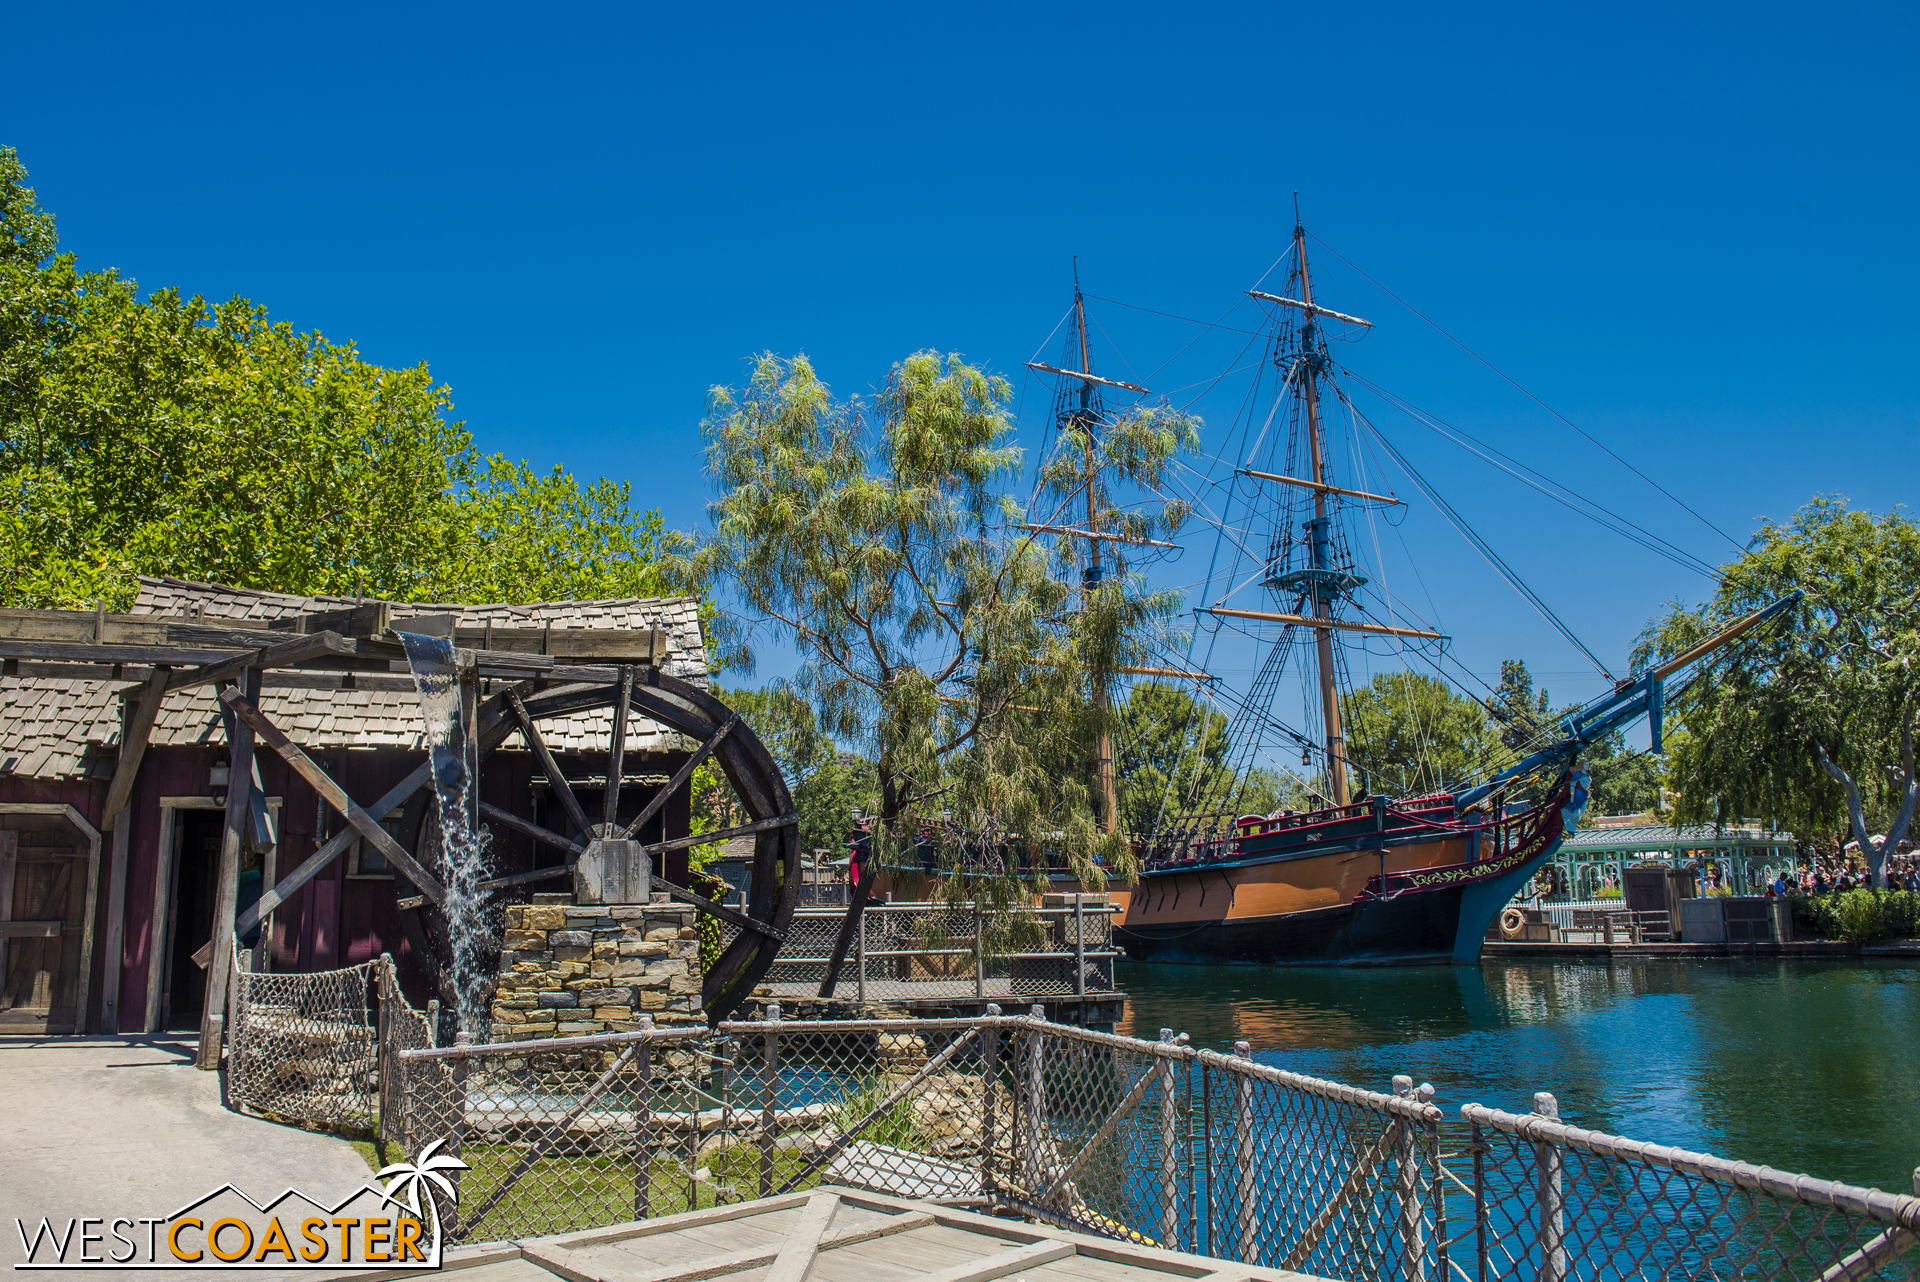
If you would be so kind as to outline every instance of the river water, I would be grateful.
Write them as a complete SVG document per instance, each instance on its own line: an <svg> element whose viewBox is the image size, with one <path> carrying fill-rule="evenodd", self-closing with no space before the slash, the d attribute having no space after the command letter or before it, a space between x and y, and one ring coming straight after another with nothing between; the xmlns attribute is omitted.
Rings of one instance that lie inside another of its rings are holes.
<svg viewBox="0 0 1920 1282"><path fill-rule="evenodd" d="M1920 1155L1920 966L1876 961L1618 959L1608 963L1487 961L1476 967L1284 968L1119 964L1118 986L1129 994L1127 1016L1116 1031L1154 1039L1162 1026L1189 1033L1195 1045L1228 1051L1241 1038L1252 1044L1256 1060L1384 1092L1397 1072L1432 1082L1450 1114L1469 1101L1524 1114L1538 1089L1555 1093L1563 1119L1583 1127L1893 1191L1909 1192Z"/></svg>

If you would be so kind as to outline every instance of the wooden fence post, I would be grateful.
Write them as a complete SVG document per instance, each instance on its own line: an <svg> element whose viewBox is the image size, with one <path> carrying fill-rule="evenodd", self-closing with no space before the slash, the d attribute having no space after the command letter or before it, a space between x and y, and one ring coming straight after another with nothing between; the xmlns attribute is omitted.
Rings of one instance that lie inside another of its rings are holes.
<svg viewBox="0 0 1920 1282"><path fill-rule="evenodd" d="M1426 1282L1422 1213L1418 1179L1414 1127L1412 1119L1402 1119L1397 1124L1395 1151L1397 1166L1397 1197L1400 1208L1399 1236L1401 1245L1403 1282ZM1417 1099L1411 1075L1396 1075L1393 1080L1393 1092L1398 1098Z"/></svg>
<svg viewBox="0 0 1920 1282"><path fill-rule="evenodd" d="M973 945L976 999L985 1000L985 970L986 954L984 948L984 919L977 897L973 903L974 932Z"/></svg>
<svg viewBox="0 0 1920 1282"><path fill-rule="evenodd" d="M1043 1129L1046 1113L1046 1092L1044 1076L1044 1032L1035 1028L1027 1036L1027 1080L1025 1117L1024 1178L1029 1197L1035 1196L1047 1183L1043 1169ZM1031 1018L1044 1022L1046 1018L1044 1005L1036 1003L1031 1006Z"/></svg>
<svg viewBox="0 0 1920 1282"><path fill-rule="evenodd" d="M632 1110L635 1121L633 1218L640 1221L649 1218L651 1171L654 1153L652 1134L651 1045L643 1041L637 1057L638 1082L633 1094ZM640 1030L649 1032L653 1026L652 1015L641 1014L636 1021ZM697 1106L694 1128L698 1133Z"/></svg>
<svg viewBox="0 0 1920 1282"><path fill-rule="evenodd" d="M981 1195L987 1199L991 1208L995 1184L993 1166L996 1137L995 1116L999 1044L999 1029L997 1024L989 1023L981 1029L981 1099L982 1115L980 1145ZM989 1019L997 1019L1002 1012L998 1004L988 1003L984 1010Z"/></svg>
<svg viewBox="0 0 1920 1282"><path fill-rule="evenodd" d="M469 1060L464 1055L453 1059L449 1066L451 1086L450 1099L451 1126L441 1152L460 1158L463 1151L468 1094ZM456 1169L447 1172L447 1176L454 1183L456 1196L446 1218L450 1229L449 1239L458 1239L458 1190L463 1172ZM468 1046L472 1040L471 1034L463 1030L456 1034L456 1046Z"/></svg>
<svg viewBox="0 0 1920 1282"><path fill-rule="evenodd" d="M1169 1057L1156 1057L1154 1067L1160 1078L1160 1107L1159 1111L1160 1155L1161 1244L1168 1249L1180 1249L1175 1245L1178 1226L1177 1105L1175 1093L1176 1071L1175 1061ZM1161 1028L1159 1041L1169 1047L1175 1042L1172 1028Z"/></svg>
<svg viewBox="0 0 1920 1282"><path fill-rule="evenodd" d="M1535 1142L1535 1153L1539 1215L1538 1239L1541 1253L1539 1282L1563 1282L1566 1276L1564 1177L1564 1154L1558 1146L1545 1142ZM1534 1115L1551 1121L1558 1121L1557 1099L1551 1093L1539 1092L1534 1095Z"/></svg>
<svg viewBox="0 0 1920 1282"><path fill-rule="evenodd" d="M1235 1072L1235 1111L1237 1219L1239 1261L1249 1264L1256 1263L1258 1246L1255 1215L1257 1204L1253 1115L1253 1078L1245 1072ZM1251 1044L1245 1040L1234 1043L1234 1055L1243 1060L1251 1059Z"/></svg>
<svg viewBox="0 0 1920 1282"><path fill-rule="evenodd" d="M777 1077L779 1061L778 1034L782 1011L778 1003L770 1003L766 1008L763 1036L762 1085L762 1122L759 1140L760 1155L759 1170L759 1197L771 1197L773 1182L773 1164L777 1103Z"/></svg>

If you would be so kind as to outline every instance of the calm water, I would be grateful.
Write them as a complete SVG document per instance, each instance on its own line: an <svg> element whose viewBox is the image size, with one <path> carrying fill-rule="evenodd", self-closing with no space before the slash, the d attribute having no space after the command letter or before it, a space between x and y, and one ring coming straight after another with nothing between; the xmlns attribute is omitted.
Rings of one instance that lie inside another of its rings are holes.
<svg viewBox="0 0 1920 1282"><path fill-rule="evenodd" d="M1468 1101L1525 1113L1535 1090L1554 1091L1564 1118L1583 1127L1906 1193L1920 1158L1920 967L1890 962L1645 960L1606 963L1488 962L1478 967L1338 968L1196 967L1121 963L1118 978L1130 1001L1120 1032L1153 1039L1163 1026L1190 1033L1195 1044L1225 1050L1246 1039L1262 1062L1384 1091L1401 1071L1433 1083L1449 1113Z"/></svg>

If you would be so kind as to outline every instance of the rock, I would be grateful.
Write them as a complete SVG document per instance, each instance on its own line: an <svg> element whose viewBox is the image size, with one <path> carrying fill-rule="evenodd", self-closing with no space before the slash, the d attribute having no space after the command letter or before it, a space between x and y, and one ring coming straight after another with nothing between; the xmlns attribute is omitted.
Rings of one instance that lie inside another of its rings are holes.
<svg viewBox="0 0 1920 1282"><path fill-rule="evenodd" d="M667 955L674 946L661 941L647 941L640 939L621 939L616 945L619 956L624 958L633 957L658 957Z"/></svg>
<svg viewBox="0 0 1920 1282"><path fill-rule="evenodd" d="M553 950L553 955L557 961L579 961L583 962L591 958L590 948L586 946L556 946ZM562 934L572 932L555 932Z"/></svg>
<svg viewBox="0 0 1920 1282"><path fill-rule="evenodd" d="M578 1004L576 994L567 992L541 992L538 999L540 1007L549 1009L574 1007Z"/></svg>
<svg viewBox="0 0 1920 1282"><path fill-rule="evenodd" d="M548 931L566 929L566 914L563 908L551 906L539 906L524 908L525 919L524 924L527 929Z"/></svg>
<svg viewBox="0 0 1920 1282"><path fill-rule="evenodd" d="M605 1021L622 1021L631 1019L633 1015L633 1008L629 1005L595 1006L593 1013L595 1019Z"/></svg>
<svg viewBox="0 0 1920 1282"><path fill-rule="evenodd" d="M698 940L699 936L697 928L684 926L680 929L679 936L680 940Z"/></svg>
<svg viewBox="0 0 1920 1282"><path fill-rule="evenodd" d="M601 988L580 991L578 995L581 1005L631 1005L635 989L624 987L619 988Z"/></svg>
<svg viewBox="0 0 1920 1282"><path fill-rule="evenodd" d="M538 952L546 950L548 945L546 933L527 930L508 930L503 934L503 949L513 951L529 951Z"/></svg>
<svg viewBox="0 0 1920 1282"><path fill-rule="evenodd" d="M562 948L573 948L590 949L593 942L592 934L589 930L570 929L551 931L547 938L558 956L558 950Z"/></svg>

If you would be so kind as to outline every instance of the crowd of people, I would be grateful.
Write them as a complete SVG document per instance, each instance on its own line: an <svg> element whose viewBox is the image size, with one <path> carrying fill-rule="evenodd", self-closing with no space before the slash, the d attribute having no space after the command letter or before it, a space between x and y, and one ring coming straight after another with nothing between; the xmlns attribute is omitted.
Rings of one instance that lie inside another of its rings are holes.
<svg viewBox="0 0 1920 1282"><path fill-rule="evenodd" d="M1772 896L1813 895L1871 887L1872 882L1863 859L1813 859L1790 871L1783 870L1776 876L1767 893ZM1889 856L1886 868L1886 887L1892 890L1920 890L1920 855L1909 853Z"/></svg>

